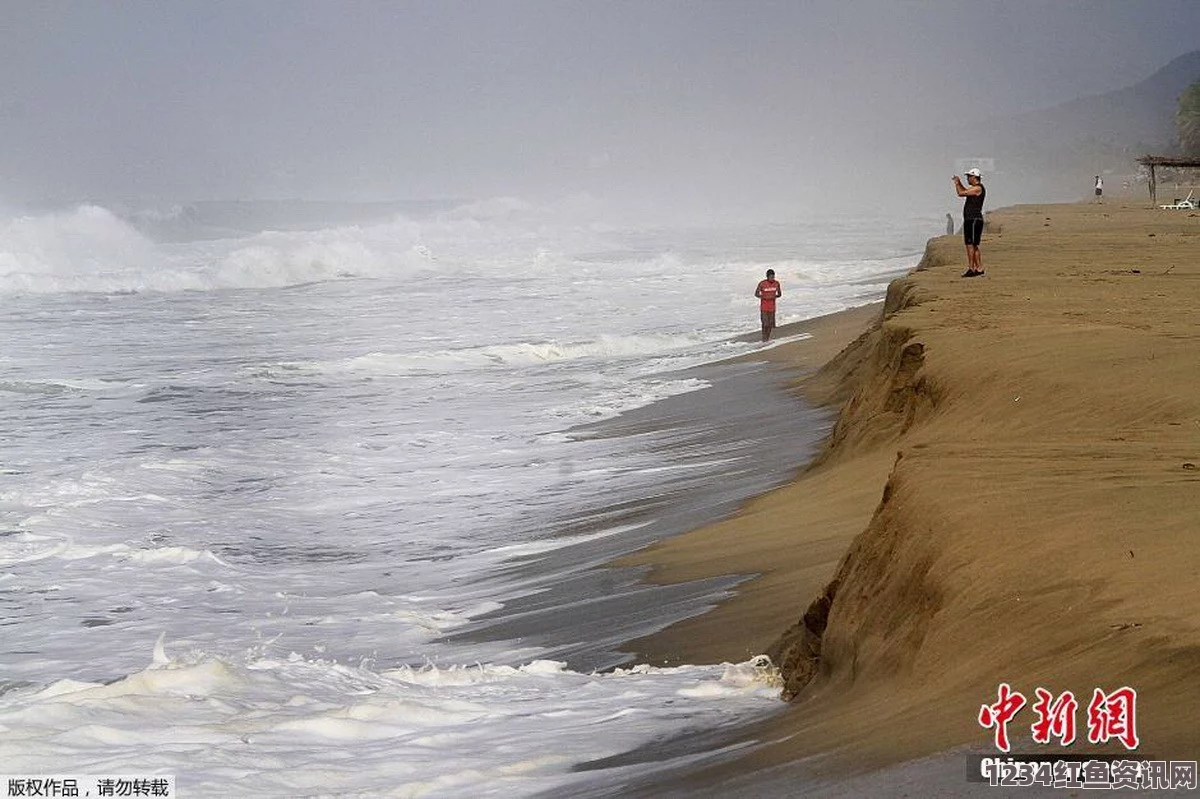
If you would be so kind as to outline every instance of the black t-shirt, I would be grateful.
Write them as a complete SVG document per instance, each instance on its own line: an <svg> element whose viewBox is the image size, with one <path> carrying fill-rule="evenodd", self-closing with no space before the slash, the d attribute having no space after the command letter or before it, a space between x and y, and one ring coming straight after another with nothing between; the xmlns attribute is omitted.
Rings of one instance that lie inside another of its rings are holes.
<svg viewBox="0 0 1200 799"><path fill-rule="evenodd" d="M966 196L963 209L963 219L983 218L983 207L986 190L981 182L979 185L980 191L979 195Z"/></svg>

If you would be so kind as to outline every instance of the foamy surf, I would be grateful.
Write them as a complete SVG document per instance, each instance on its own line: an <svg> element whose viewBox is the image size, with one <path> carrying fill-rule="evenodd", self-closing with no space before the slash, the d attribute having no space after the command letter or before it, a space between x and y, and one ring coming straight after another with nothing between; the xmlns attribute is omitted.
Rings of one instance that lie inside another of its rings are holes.
<svg viewBox="0 0 1200 799"><path fill-rule="evenodd" d="M740 577L652 588L631 571L595 568L620 554L712 518L787 476L822 423L777 389L784 377L712 362L759 349L753 284L768 266L785 282L782 321L846 307L895 266L894 235L872 220L830 236L822 225L792 226L779 246L746 248L760 232L634 228L588 218L588 209L502 202L316 227L256 228L246 205L123 216L92 206L0 222L0 340L6 341L0 422L6 443L0 473L0 604L6 611L0 646L0 761L6 769L175 774L182 793L241 794L251 774L258 795L518 795L604 785L678 755L655 749L660 740L699 740L777 711L776 691L754 665L607 670L626 663L619 645L718 602Z"/></svg>
<svg viewBox="0 0 1200 799"><path fill-rule="evenodd" d="M570 770L575 762L612 756L652 741L654 736L733 725L777 708L777 676L764 659L706 667L619 669L609 674L580 674L560 662L536 660L519 666L490 665L405 667L381 672L293 655L279 660L250 653L234 659L193 652L167 657L160 638L150 667L108 683L61 680L44 688L12 690L0 708L0 759L10 773L106 773L116 762L135 766L141 773L175 773L181 792L205 795L245 795L247 774L254 774L253 795L276 796L333 792L345 794L426 795L435 790L456 795L496 796L569 787L592 778ZM680 700L688 700L688 712L680 714Z"/></svg>

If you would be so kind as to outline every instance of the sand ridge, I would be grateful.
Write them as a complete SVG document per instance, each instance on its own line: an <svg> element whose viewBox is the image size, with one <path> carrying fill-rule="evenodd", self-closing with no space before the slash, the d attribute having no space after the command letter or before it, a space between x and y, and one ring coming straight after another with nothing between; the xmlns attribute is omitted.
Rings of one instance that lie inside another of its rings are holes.
<svg viewBox="0 0 1200 799"><path fill-rule="evenodd" d="M1005 680L1032 698L1036 686L1074 693L1084 708L1094 688L1135 687L1142 754L1194 759L1200 751L1200 372L1200 215L1123 203L1016 206L991 214L982 249L986 277L963 280L963 244L953 236L932 239L919 269L894 283L877 323L799 387L811 397L841 405L825 454L790 484L751 502L735 517L640 552L632 560L656 565L659 579L676 580L732 572L760 574L717 610L633 645L649 662L737 659L768 649L783 666L790 711L756 735L775 742L737 766L743 770L835 751L837 768L887 764L989 740L974 716ZM1028 710L1011 734L1029 749ZM803 341L772 350L775 360L804 349Z"/></svg>

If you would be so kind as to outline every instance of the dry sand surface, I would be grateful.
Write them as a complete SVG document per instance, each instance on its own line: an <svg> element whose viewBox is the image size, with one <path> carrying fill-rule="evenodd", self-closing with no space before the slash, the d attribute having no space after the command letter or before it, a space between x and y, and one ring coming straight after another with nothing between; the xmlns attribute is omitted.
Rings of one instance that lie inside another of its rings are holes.
<svg viewBox="0 0 1200 799"><path fill-rule="evenodd" d="M1119 203L1013 207L992 213L982 247L986 278L962 279L964 249L955 236L932 239L918 271L892 284L886 306L811 323L812 338L767 350L768 359L809 368L864 333L797 388L812 398L841 408L825 453L790 484L747 503L735 517L673 539L625 560L654 565L656 579L674 581L734 572L760 574L716 610L630 645L650 663L738 661L767 650L782 664L791 708L753 736L770 743L737 763L695 775L696 786L819 754L825 776L892 764L991 740L975 719L982 703L995 702L999 682L1007 682L1033 700L1036 686L1076 695L1079 737L1087 739L1086 709L1094 689L1136 688L1139 757L1197 759L1200 743L1200 214ZM1028 706L1009 727L1015 750L1032 751ZM1095 751L1080 743L1040 747L1046 755Z"/></svg>

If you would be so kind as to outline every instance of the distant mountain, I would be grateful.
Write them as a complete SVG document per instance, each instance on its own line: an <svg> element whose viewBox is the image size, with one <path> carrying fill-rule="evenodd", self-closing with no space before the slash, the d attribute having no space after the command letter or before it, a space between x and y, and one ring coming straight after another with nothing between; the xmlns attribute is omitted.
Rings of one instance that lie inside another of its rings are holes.
<svg viewBox="0 0 1200 799"><path fill-rule="evenodd" d="M1124 147L1143 145L1158 150L1169 148L1174 140L1174 118L1180 96L1187 86L1200 79L1200 50L1177 58L1145 80L1126 88L1102 94L1079 98L1048 109L1025 113L994 121L992 131L997 145L1006 140L1053 139L1063 143L1093 139Z"/></svg>
<svg viewBox="0 0 1200 799"><path fill-rule="evenodd" d="M1180 96L1187 86L1200 79L1200 50L1178 57L1146 79L1134 85L1106 93L1082 97L1053 107L1009 116L996 117L945 131L943 156L987 156L995 159L997 171L1013 176L1049 178L1054 175L1089 173L1131 173L1136 169L1135 158L1146 153L1169 154L1175 150L1175 114Z"/></svg>

